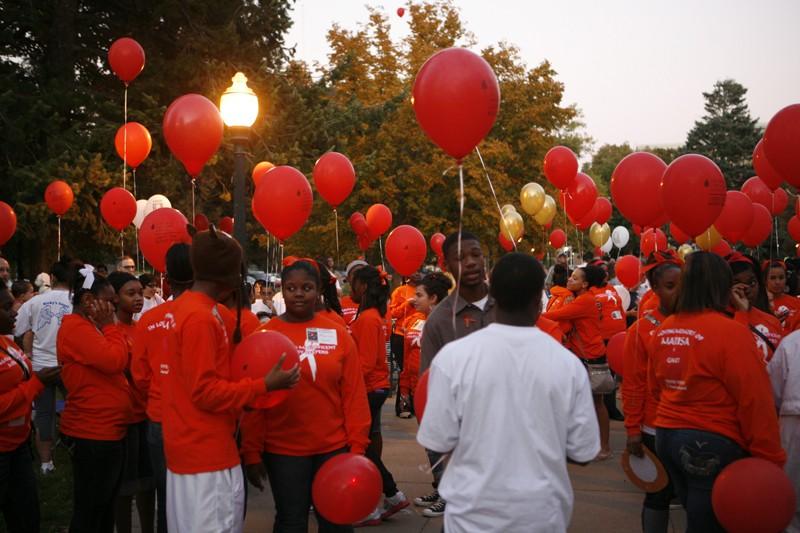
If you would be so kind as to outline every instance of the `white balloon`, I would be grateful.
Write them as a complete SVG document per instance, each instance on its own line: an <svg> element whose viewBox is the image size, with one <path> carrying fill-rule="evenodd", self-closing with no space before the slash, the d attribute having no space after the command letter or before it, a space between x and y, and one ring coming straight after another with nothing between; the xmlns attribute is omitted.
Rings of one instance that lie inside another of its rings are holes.
<svg viewBox="0 0 800 533"><path fill-rule="evenodd" d="M145 210L145 217L151 213L151 212L161 208L170 208L172 207L171 203L165 196L160 194L157 194L152 196L147 200L147 204Z"/></svg>
<svg viewBox="0 0 800 533"><path fill-rule="evenodd" d="M611 237L614 245L618 248L622 248L628 243L630 236L629 231L623 226L618 226L614 228Z"/></svg>
<svg viewBox="0 0 800 533"><path fill-rule="evenodd" d="M616 290L622 301L622 305L623 309L627 311L631 301L631 297L629 291L622 285L614 285L614 289Z"/></svg>
<svg viewBox="0 0 800 533"><path fill-rule="evenodd" d="M143 199L139 199L136 203L137 207L137 211L133 221L133 223L137 229L139 229L145 217L145 212L147 205L148 201Z"/></svg>
<svg viewBox="0 0 800 533"><path fill-rule="evenodd" d="M612 249L613 247L613 243L611 238L610 238L601 246L601 250L605 253L609 253Z"/></svg>

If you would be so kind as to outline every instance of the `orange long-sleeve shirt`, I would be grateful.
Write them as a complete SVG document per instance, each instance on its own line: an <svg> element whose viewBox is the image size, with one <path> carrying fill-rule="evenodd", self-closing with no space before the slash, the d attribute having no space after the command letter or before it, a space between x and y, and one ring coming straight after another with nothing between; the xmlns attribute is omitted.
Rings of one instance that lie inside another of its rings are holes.
<svg viewBox="0 0 800 533"><path fill-rule="evenodd" d="M403 284L398 287L392 292L388 310L390 318L395 320L393 331L394 334L403 335L405 333L403 329L407 319L416 312L414 307L411 302L415 295L416 288L408 284Z"/></svg>
<svg viewBox="0 0 800 533"><path fill-rule="evenodd" d="M304 456L322 454L348 446L352 452L362 454L369 442L370 411L356 347L346 328L316 314L311 321L293 324L277 318L261 326L260 330L281 332L294 342L301 356L301 379L286 400L271 409L247 411L242 420L242 454L245 464L259 463L263 452L294 456Z"/></svg>
<svg viewBox="0 0 800 533"><path fill-rule="evenodd" d="M734 319L749 328L759 351L762 355L764 362L767 363L771 360L783 336L783 329L779 320L774 316L764 312L752 306L748 312L740 311L735 312ZM765 339L769 341L769 343L765 342Z"/></svg>
<svg viewBox="0 0 800 533"><path fill-rule="evenodd" d="M362 368L367 392L389 388L388 367L386 360L386 335L385 320L379 313L377 309L372 308L361 312L351 326L351 334L356 343Z"/></svg>
<svg viewBox="0 0 800 533"><path fill-rule="evenodd" d="M130 423L138 423L147 419L146 407L147 405L147 390L137 388L132 377L132 364L134 348L134 342L136 334L136 322L130 325L119 322L112 326L116 328L122 333L125 340L128 353L128 364L126 371L131 377L129 380L129 389L131 397L131 405L132 411Z"/></svg>
<svg viewBox="0 0 800 533"><path fill-rule="evenodd" d="M775 298L770 302L770 306L774 315L778 318L784 330L784 336L795 330L800 320L800 299L787 294L783 294Z"/></svg>
<svg viewBox="0 0 800 533"><path fill-rule="evenodd" d="M625 373L621 388L625 419L624 424L628 435L641 435L643 426L655 429L657 398L648 386L648 368L652 350L652 341L655 330L664 321L665 317L659 310L654 310L632 324L627 333L624 349L624 365Z"/></svg>
<svg viewBox="0 0 800 533"><path fill-rule="evenodd" d="M359 308L359 304L356 302L349 295L340 299L340 304L342 309L343 315L344 320L348 327L349 327L356 317Z"/></svg>
<svg viewBox="0 0 800 533"><path fill-rule="evenodd" d="M169 360L176 347L174 335L174 317L172 313L173 301L167 301L145 313L138 322L135 331L131 364L131 373L136 387L147 395L146 414L151 421L162 422L162 381L169 372Z"/></svg>
<svg viewBox="0 0 800 533"><path fill-rule="evenodd" d="M751 333L745 326L719 313L708 311L697 313L671 315L655 332L649 374L659 396L655 425L662 428L695 429L716 433L734 440L753 456L760 457L782 466L787 456L781 447L777 417L771 392L771 387L762 356L756 346Z"/></svg>
<svg viewBox="0 0 800 533"><path fill-rule="evenodd" d="M535 325L541 330L549 335L559 343L563 343L564 332L559 323L550 319L540 316L539 316Z"/></svg>
<svg viewBox="0 0 800 533"><path fill-rule="evenodd" d="M637 315L639 319L643 318L648 313L656 309L660 306L660 300L656 293L649 288L642 297L638 305Z"/></svg>
<svg viewBox="0 0 800 533"><path fill-rule="evenodd" d="M43 390L44 386L33 372L31 362L14 342L4 336L0 336L0 452L11 452L28 440L30 434L32 403L33 399Z"/></svg>
<svg viewBox="0 0 800 533"><path fill-rule="evenodd" d="M130 387L124 373L128 365L128 346L122 331L112 325L104 327L101 333L92 322L76 314L71 314L64 317L57 336L57 351L59 363L63 366L61 375L64 385L68 392L65 407L61 416L60 428L63 433L76 438L99 440L119 440L123 438L131 421L132 411Z"/></svg>
<svg viewBox="0 0 800 533"><path fill-rule="evenodd" d="M346 328L347 324L344 319L343 316L332 310L325 309L316 313L318 316L323 317L336 323Z"/></svg>
<svg viewBox="0 0 800 533"><path fill-rule="evenodd" d="M605 354L605 346L600 331L600 312L594 293L587 291L570 302L560 308L543 314L544 318L556 321L560 323L570 323L573 329L567 338L566 347L583 359L595 359L601 357Z"/></svg>
<svg viewBox="0 0 800 533"><path fill-rule="evenodd" d="M406 318L405 322L402 327L404 333L403 369L399 377L399 388L401 393L407 395L413 394L416 388L419 376L421 338L424 325L427 318L427 314L417 311Z"/></svg>
<svg viewBox="0 0 800 533"><path fill-rule="evenodd" d="M625 331L626 325L625 310L623 309L621 299L615 289L610 284L603 287L589 289L594 295L600 307L600 332L604 341L608 340L616 334Z"/></svg>
<svg viewBox="0 0 800 533"><path fill-rule="evenodd" d="M230 352L228 336L217 303L204 294L190 290L182 294L173 304L176 349L169 359L169 373L164 381L162 410L165 455L168 469L176 474L191 474L224 470L240 464L234 433L238 416L242 408L266 392L263 379L246 378L236 382L230 380Z"/></svg>
<svg viewBox="0 0 800 533"><path fill-rule="evenodd" d="M552 286L550 290L550 297L547 303L546 310L547 312L561 308L566 303L568 299L574 299L574 295L571 291L564 287L556 286Z"/></svg>

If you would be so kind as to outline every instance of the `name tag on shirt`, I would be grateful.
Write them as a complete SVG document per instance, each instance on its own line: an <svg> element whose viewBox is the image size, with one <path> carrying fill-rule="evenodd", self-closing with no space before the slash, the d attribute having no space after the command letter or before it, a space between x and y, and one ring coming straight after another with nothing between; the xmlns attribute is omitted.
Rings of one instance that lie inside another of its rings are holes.
<svg viewBox="0 0 800 533"><path fill-rule="evenodd" d="M338 343L337 331L335 329L315 328L307 328L306 333L306 340L317 344L336 346Z"/></svg>

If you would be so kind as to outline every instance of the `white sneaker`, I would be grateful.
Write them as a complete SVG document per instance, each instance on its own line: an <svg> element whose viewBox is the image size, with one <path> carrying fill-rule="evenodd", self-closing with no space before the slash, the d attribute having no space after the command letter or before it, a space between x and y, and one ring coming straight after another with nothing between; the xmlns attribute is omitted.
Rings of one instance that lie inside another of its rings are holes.
<svg viewBox="0 0 800 533"><path fill-rule="evenodd" d="M52 460L50 461L45 463L41 463L41 472L44 476L50 473L55 471L55 466Z"/></svg>
<svg viewBox="0 0 800 533"><path fill-rule="evenodd" d="M381 524L381 514L383 510L383 507L380 503L379 506L365 518L352 526L355 527L360 527L377 526Z"/></svg>
<svg viewBox="0 0 800 533"><path fill-rule="evenodd" d="M410 503L402 491L398 491L394 496L385 498L381 515L381 519L384 520L410 505Z"/></svg>

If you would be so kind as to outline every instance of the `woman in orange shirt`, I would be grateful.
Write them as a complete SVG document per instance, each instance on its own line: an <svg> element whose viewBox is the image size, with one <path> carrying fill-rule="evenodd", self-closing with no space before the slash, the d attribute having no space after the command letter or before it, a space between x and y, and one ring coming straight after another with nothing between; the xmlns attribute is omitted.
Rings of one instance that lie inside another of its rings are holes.
<svg viewBox="0 0 800 533"><path fill-rule="evenodd" d="M357 349L345 327L320 316L314 311L319 295L320 279L316 265L300 259L282 269L281 277L287 312L261 326L260 331L277 331L287 336L296 345L301 356L300 381L285 401L269 409L246 411L242 421L242 455L248 480L263 491L263 481L268 474L276 509L274 531L307 531L313 478L323 463L335 455L348 452L363 454L369 442L369 411ZM319 532L349 532L353 527L334 525L318 514Z"/></svg>
<svg viewBox="0 0 800 533"><path fill-rule="evenodd" d="M62 379L67 390L66 405L62 413L60 431L74 442L72 458L73 470L73 513L70 531L114 532L114 503L121 483L125 451L124 439L132 416L131 395L125 372L129 362L128 345L122 331L114 326L114 291L107 279L95 275L91 266L86 264L76 277L73 292L73 313L64 317L57 338L57 351L59 363L63 365Z"/></svg>
<svg viewBox="0 0 800 533"><path fill-rule="evenodd" d="M317 312L322 316L341 325L346 327L347 325L343 317L343 313L337 290L337 277L325 266L324 261L317 261L320 271L321 286L320 289L320 296L317 306Z"/></svg>
<svg viewBox="0 0 800 533"><path fill-rule="evenodd" d="M784 330L784 335L787 335L793 331L800 317L800 299L786 293L786 267L783 261L772 260L774 261L766 261L763 270L770 311L779 319Z"/></svg>
<svg viewBox="0 0 800 533"><path fill-rule="evenodd" d="M665 319L653 338L653 350L649 365L649 381L653 384L658 404L655 421L657 451L673 482L673 486L687 513L687 531L723 532L712 509L711 494L716 476L729 464L748 455L763 458L781 467L787 458L781 446L777 417L768 376L762 357L748 328L726 316L733 285L733 274L725 261L714 253L696 252L687 257L675 314Z"/></svg>
<svg viewBox="0 0 800 533"><path fill-rule="evenodd" d="M39 531L40 512L30 443L32 400L48 385L57 382L60 371L60 367L50 367L34 372L30 361L23 352L10 338L13 334L16 312L13 308L14 298L7 288L1 287L0 292L0 502L6 526L12 532Z"/></svg>

